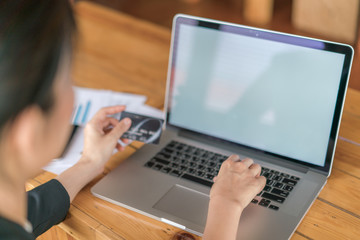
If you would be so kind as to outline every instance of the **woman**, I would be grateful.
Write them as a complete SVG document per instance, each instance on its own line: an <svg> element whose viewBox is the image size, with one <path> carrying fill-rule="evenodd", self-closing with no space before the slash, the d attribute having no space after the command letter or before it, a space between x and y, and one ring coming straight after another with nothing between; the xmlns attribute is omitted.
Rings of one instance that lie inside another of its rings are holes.
<svg viewBox="0 0 360 240"><path fill-rule="evenodd" d="M71 7L68 1L60 0L51 1L41 0L2 0L0 4L0 197L0 239L34 239L54 225L59 223L65 218L71 202L79 191L90 181L104 170L104 165L111 155L114 149L123 150L117 141L131 124L131 119L125 119L119 122L115 119L107 116L123 111L125 106L117 106L105 108L98 112L85 128L85 142L82 156L78 163L54 179L27 193L23 189L26 180L34 176L52 159L60 155L68 139L70 131L69 119L73 108L73 95L70 77L71 54L75 32L75 23ZM234 154L222 166L211 191L207 224L203 239L235 239L238 224L242 211L252 199L265 186L265 179L259 176L260 167L250 159L241 160ZM111 126L112 131L104 131Z"/></svg>

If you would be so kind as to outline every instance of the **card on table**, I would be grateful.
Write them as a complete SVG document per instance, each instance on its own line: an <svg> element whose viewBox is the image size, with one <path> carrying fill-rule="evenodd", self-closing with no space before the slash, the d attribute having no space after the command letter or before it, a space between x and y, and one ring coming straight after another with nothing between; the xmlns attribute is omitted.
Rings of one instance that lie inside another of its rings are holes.
<svg viewBox="0 0 360 240"><path fill-rule="evenodd" d="M128 112L125 111L121 113L119 121L125 118L131 118L132 122L130 129L122 135L122 138L139 141L146 143L158 144L159 143L163 125L163 119L156 118L142 115Z"/></svg>

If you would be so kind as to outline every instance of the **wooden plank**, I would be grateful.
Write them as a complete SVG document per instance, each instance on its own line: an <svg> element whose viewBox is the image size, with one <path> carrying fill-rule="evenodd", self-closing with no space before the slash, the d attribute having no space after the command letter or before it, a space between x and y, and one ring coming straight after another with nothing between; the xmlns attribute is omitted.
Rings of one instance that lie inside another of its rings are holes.
<svg viewBox="0 0 360 240"><path fill-rule="evenodd" d="M360 236L360 218L351 215L339 209L319 200L316 200L304 219L298 227L297 231L301 233L312 239L358 239L358 236Z"/></svg>
<svg viewBox="0 0 360 240"><path fill-rule="evenodd" d="M135 141L131 143L131 146L135 148L135 149L139 149L145 144L143 142Z"/></svg>
<svg viewBox="0 0 360 240"><path fill-rule="evenodd" d="M291 238L291 240L308 240L310 239L304 236L306 235L303 235L303 234L299 232L295 232Z"/></svg>
<svg viewBox="0 0 360 240"><path fill-rule="evenodd" d="M77 85L89 87L111 89L117 91L121 91L144 94L149 97L148 104L159 108L163 106L170 41L170 31L152 24L94 5L79 2L76 7L77 16L80 34L80 38L77 51L75 55L73 77Z"/></svg>
<svg viewBox="0 0 360 240"><path fill-rule="evenodd" d="M337 146L334 159L333 168L338 169L356 177L360 178L360 146L341 140L338 140Z"/></svg>
<svg viewBox="0 0 360 240"><path fill-rule="evenodd" d="M342 137L354 142L359 143L360 143L360 128L358 127L353 127L356 126L360 126L360 116L355 115L348 112L343 112L339 133L339 137Z"/></svg>
<svg viewBox="0 0 360 240"><path fill-rule="evenodd" d="M352 213L352 214L360 216L360 201L357 200L360 199L360 179L350 175L338 169L333 169L332 173L328 180L328 182L320 194L319 197L343 209Z"/></svg>
<svg viewBox="0 0 360 240"><path fill-rule="evenodd" d="M41 183L37 181L34 179L30 179L26 181L25 187L26 191L28 191L40 185Z"/></svg>
<svg viewBox="0 0 360 240"><path fill-rule="evenodd" d="M42 184L56 177L57 175L53 173L45 171L43 171L43 172L34 178L37 181Z"/></svg>
<svg viewBox="0 0 360 240"><path fill-rule="evenodd" d="M82 211L71 205L67 216L65 220L61 223L59 225L60 228L71 236L76 239L84 239L85 235L87 240L97 239L97 235L96 230L101 224L96 220L92 218L86 214Z"/></svg>
<svg viewBox="0 0 360 240"><path fill-rule="evenodd" d="M54 226L46 232L41 235L36 239L38 240L74 240L76 239L68 234L58 226Z"/></svg>
<svg viewBox="0 0 360 240"><path fill-rule="evenodd" d="M106 228L104 225L100 225L96 230L96 239L99 240L113 240L111 239L126 240L123 237L115 233L110 229Z"/></svg>
<svg viewBox="0 0 360 240"><path fill-rule="evenodd" d="M360 105L358 104L360 101L360 91L355 89L350 88L349 87L347 91L346 100L344 106L344 112L346 112L351 113L351 114L360 116Z"/></svg>

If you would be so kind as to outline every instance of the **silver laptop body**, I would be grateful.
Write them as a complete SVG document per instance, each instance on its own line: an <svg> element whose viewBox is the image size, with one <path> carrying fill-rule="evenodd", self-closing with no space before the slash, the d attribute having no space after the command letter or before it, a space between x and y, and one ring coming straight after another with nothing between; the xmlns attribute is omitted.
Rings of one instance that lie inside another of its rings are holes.
<svg viewBox="0 0 360 240"><path fill-rule="evenodd" d="M289 239L325 184L330 174L332 165L353 54L351 46L217 21L185 15L176 15L173 23L171 49L169 63L165 104L167 112L166 127L158 145L145 145L95 185L91 191L97 197L175 226L195 234L202 235L205 227L211 182L206 176L196 176L197 182L182 177L185 173L181 169L166 171L165 166L155 167L157 163L145 165L171 142L175 141L182 146L187 145L210 152L211 156L238 154L242 158L249 157L268 170L270 174L280 172L280 180L275 187L271 185L268 192L280 199L279 190L288 189L288 196L281 202L266 199L263 191L242 213L238 231L238 239ZM293 177L298 180L295 186L289 187L284 180Z"/></svg>

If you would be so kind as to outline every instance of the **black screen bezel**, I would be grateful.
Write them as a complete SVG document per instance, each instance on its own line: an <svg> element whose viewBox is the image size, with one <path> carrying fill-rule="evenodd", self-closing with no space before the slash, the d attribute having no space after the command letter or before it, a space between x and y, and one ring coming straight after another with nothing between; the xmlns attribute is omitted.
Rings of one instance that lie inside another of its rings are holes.
<svg viewBox="0 0 360 240"><path fill-rule="evenodd" d="M287 34L256 28L207 19L184 15L177 15L174 19L174 23L172 33L172 53L169 64L170 64L169 69L168 89L167 103L167 124L172 127L194 133L209 139L249 149L289 161L301 164L323 172L328 173L330 169L335 149L336 139L343 107L347 85L350 73L353 56L353 51L352 47L348 45L294 35ZM213 29L215 30L243 35L251 37L275 41L305 47L317 49L344 54L345 56L338 91L328 143L324 166L319 166L295 159L241 144L226 140L206 134L200 132L194 131L177 126L170 123L172 91L173 89L173 80L175 68L176 50L178 38L179 28L181 24L189 25Z"/></svg>

